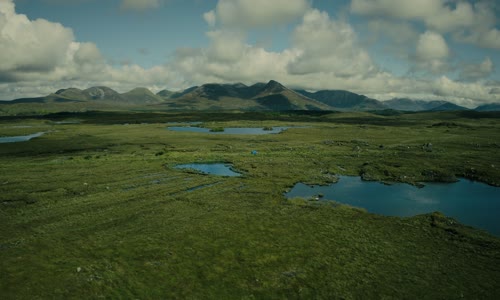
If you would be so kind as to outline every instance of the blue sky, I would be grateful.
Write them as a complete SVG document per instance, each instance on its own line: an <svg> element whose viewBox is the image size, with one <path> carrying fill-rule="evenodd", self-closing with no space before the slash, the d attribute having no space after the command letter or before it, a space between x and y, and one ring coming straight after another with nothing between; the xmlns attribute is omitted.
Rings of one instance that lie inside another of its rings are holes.
<svg viewBox="0 0 500 300"><path fill-rule="evenodd" d="M46 95L60 88L70 87L87 88L94 85L105 85L123 93L135 87L144 86L155 92L165 88L175 90L210 82L242 82L247 84L274 79L288 86L312 90L327 89L346 89L382 100L398 97L425 99L443 99L471 107L484 103L500 102L500 47L499 4L492 0L467 1L463 0L346 0L340 1L310 0L0 0L0 99L7 100L22 97Z"/></svg>

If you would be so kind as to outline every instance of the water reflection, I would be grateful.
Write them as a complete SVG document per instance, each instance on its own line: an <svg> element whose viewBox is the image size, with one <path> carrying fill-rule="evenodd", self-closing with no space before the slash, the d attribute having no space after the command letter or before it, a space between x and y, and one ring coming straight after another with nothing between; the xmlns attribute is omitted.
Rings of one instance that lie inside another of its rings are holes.
<svg viewBox="0 0 500 300"><path fill-rule="evenodd" d="M220 134L246 134L253 135L272 134L276 134L288 129L292 127L279 127L265 128L267 129L261 128L254 128L246 127L238 128L234 127L224 128L224 131L218 131L212 132L210 128L195 127L187 126L172 126L167 128L168 130L181 132L195 132L199 133Z"/></svg>
<svg viewBox="0 0 500 300"><path fill-rule="evenodd" d="M8 143L23 142L28 141L34 138L42 136L46 132L39 132L33 134L21 136L2 137L0 137L0 143Z"/></svg>
<svg viewBox="0 0 500 300"><path fill-rule="evenodd" d="M494 187L481 183L462 179L458 182L446 184L440 183L427 183L425 187L419 188L406 184L397 183L392 185L386 185L376 182L363 181L358 177L341 176L338 183L327 186L309 186L299 183L285 196L289 198L298 197L310 197L323 193L324 198L367 209L367 211L383 215L407 217L437 211L454 218L465 224L485 229L494 234L500 236L500 188Z"/></svg>
<svg viewBox="0 0 500 300"><path fill-rule="evenodd" d="M180 169L191 169L196 170L203 173L208 174L223 176L228 176L232 177L241 176L241 174L233 171L232 166L228 164L219 163L201 164L193 163L191 164L183 164L175 166L175 168Z"/></svg>

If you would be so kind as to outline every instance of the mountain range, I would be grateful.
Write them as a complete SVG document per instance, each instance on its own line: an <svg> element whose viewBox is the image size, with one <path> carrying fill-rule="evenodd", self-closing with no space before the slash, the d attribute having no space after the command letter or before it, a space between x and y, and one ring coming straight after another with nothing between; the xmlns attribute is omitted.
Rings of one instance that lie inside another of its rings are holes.
<svg viewBox="0 0 500 300"><path fill-rule="evenodd" d="M242 83L230 84L207 84L191 87L182 91L163 90L155 94L146 88L137 88L125 93L119 93L110 88L103 86L92 87L84 90L74 88L62 89L43 97L18 99L10 101L0 101L0 109L5 105L46 105L85 108L97 109L102 108L136 108L162 110L244 110L257 111L261 110L274 111L299 110L363 111L391 110L408 111L447 111L468 110L470 109L445 101L428 101L403 98L381 101L348 91L342 90L322 90L314 92L303 90L293 90L276 81L272 80L266 83L258 83L248 86ZM477 107L477 111L500 111L500 104L488 104Z"/></svg>

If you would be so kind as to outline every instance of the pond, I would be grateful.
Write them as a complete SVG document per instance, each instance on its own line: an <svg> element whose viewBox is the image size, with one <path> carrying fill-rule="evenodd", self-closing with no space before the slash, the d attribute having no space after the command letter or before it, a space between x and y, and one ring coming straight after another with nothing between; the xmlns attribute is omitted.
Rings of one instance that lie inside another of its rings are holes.
<svg viewBox="0 0 500 300"><path fill-rule="evenodd" d="M363 181L358 177L340 176L339 182L328 186L310 186L300 183L296 184L290 192L286 193L287 198L315 196L321 194L328 199L353 206L364 208L369 212L384 215L405 217L437 211L441 212L447 216L454 218L464 224L484 229L495 235L500 236L500 192L500 188L491 186L481 183L463 179L456 183L445 184L441 183L426 183L426 187L420 188L406 184L398 183L391 185L385 185L378 182Z"/></svg>
<svg viewBox="0 0 500 300"><path fill-rule="evenodd" d="M215 134L244 134L253 135L272 134L276 134L292 127L272 127L272 129L266 130L263 128L254 128L246 127L238 128L234 127L224 128L224 131L218 131L214 132L210 131L210 128L195 127L187 126L173 126L167 128L172 131L187 132L193 132Z"/></svg>
<svg viewBox="0 0 500 300"><path fill-rule="evenodd" d="M187 121L183 122L168 122L165 124L172 125L198 125L202 124L202 122L196 121Z"/></svg>
<svg viewBox="0 0 500 300"><path fill-rule="evenodd" d="M8 143L23 142L28 141L34 138L42 136L46 132L39 132L33 134L21 136L20 136L0 137L0 143Z"/></svg>
<svg viewBox="0 0 500 300"><path fill-rule="evenodd" d="M65 120L61 121L54 121L54 124L61 125L66 125L77 124L81 124L81 120Z"/></svg>
<svg viewBox="0 0 500 300"><path fill-rule="evenodd" d="M205 174L234 177L242 175L232 170L232 166L230 164L218 163L204 163L206 164L198 163L194 163L190 164L183 164L175 166L175 168L180 169L193 169Z"/></svg>

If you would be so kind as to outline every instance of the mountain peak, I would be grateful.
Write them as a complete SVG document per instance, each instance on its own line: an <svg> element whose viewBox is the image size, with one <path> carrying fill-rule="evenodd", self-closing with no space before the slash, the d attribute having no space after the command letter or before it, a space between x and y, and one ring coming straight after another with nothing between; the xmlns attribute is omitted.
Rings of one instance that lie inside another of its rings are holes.
<svg viewBox="0 0 500 300"><path fill-rule="evenodd" d="M144 87L136 87L131 90L129 91L148 91L150 90Z"/></svg>
<svg viewBox="0 0 500 300"><path fill-rule="evenodd" d="M236 83L232 85L234 88L246 88L248 87L244 84L240 82Z"/></svg>
<svg viewBox="0 0 500 300"><path fill-rule="evenodd" d="M282 84L274 80L271 80L265 85L270 86L274 86L285 87Z"/></svg>
<svg viewBox="0 0 500 300"><path fill-rule="evenodd" d="M264 87L262 92L265 93L272 94L279 93L285 90L287 90L287 88L280 83L274 80L270 80Z"/></svg>
<svg viewBox="0 0 500 300"><path fill-rule="evenodd" d="M90 98L95 100L97 99L101 99L110 98L114 100L115 100L120 97L119 93L108 87L102 86L98 86L96 87L92 87L85 90L83 92L87 94Z"/></svg>
<svg viewBox="0 0 500 300"><path fill-rule="evenodd" d="M387 106L392 109L404 111L420 111L433 110L449 102L444 101L440 100L423 100L419 99L401 98L394 98L394 99L383 101ZM442 109L446 109L445 105Z"/></svg>

